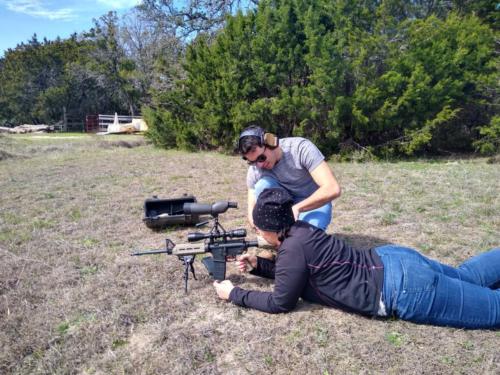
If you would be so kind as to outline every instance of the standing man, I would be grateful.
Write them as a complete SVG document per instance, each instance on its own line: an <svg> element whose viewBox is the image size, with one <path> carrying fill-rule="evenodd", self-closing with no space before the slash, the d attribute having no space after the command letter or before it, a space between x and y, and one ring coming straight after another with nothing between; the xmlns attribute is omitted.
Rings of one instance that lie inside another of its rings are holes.
<svg viewBox="0 0 500 375"><path fill-rule="evenodd" d="M290 193L295 203L292 208L295 219L299 219L323 230L329 225L332 215L332 201L341 195L341 189L332 171L326 162L324 156L312 142L300 137L291 137L279 139L273 134L267 133L261 128L257 126L252 126L245 129L240 135L238 146L240 152L249 165L247 175L248 197L248 220L254 228L252 213L257 198L264 189L275 187L283 187Z"/></svg>

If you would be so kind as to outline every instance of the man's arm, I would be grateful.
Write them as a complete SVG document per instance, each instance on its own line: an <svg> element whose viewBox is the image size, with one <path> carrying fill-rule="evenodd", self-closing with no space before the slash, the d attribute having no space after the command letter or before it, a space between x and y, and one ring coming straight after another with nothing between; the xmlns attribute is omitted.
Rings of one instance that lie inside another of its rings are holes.
<svg viewBox="0 0 500 375"><path fill-rule="evenodd" d="M252 214L256 201L255 197L255 193L254 189L249 188L247 193L248 195L247 199L248 203L248 210L247 217L251 227L254 228L255 228L255 226L253 222L253 218Z"/></svg>
<svg viewBox="0 0 500 375"><path fill-rule="evenodd" d="M322 161L315 169L310 172L312 178L318 186L318 189L311 195L307 198L293 206L294 216L297 219L300 212L308 211L320 207L329 202L335 199L341 195L341 189L331 169L325 161Z"/></svg>

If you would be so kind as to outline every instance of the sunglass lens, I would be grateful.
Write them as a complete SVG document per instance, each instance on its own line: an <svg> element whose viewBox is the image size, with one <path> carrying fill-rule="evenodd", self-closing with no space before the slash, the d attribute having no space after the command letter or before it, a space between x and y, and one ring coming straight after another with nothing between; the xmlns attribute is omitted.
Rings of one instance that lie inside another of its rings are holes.
<svg viewBox="0 0 500 375"><path fill-rule="evenodd" d="M267 157L264 153L260 155L255 159L257 160L252 161L248 160L245 156L242 156L242 159L246 161L250 165L254 165L258 163L261 163L267 160Z"/></svg>

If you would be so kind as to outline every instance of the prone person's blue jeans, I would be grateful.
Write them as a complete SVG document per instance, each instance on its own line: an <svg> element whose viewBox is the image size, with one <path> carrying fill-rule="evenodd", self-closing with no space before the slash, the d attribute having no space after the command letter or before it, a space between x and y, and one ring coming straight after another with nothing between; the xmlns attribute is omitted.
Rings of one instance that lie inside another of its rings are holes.
<svg viewBox="0 0 500 375"><path fill-rule="evenodd" d="M494 249L471 258L455 268L427 258L413 249L392 245L375 248L384 265L383 301L388 314L412 322L462 328L500 328L500 281L500 248Z"/></svg>
<svg viewBox="0 0 500 375"><path fill-rule="evenodd" d="M300 213L298 219L305 221L318 228L319 228L325 231L331 221L332 213L332 203L330 202L318 208ZM271 177L265 176L258 180L254 187L255 197L257 199L261 192L267 188L278 187L286 188L281 185L277 180ZM293 198L295 204L303 200L308 197L300 197L296 196L289 191Z"/></svg>

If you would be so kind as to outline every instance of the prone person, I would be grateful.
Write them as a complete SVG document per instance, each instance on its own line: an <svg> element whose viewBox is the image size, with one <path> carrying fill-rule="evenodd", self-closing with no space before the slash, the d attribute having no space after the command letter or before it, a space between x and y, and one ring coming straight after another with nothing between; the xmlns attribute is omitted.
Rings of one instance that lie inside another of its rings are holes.
<svg viewBox="0 0 500 375"><path fill-rule="evenodd" d="M323 230L329 225L332 215L332 201L341 195L341 189L332 171L326 162L324 156L312 142L304 138L298 137L291 137L279 139L273 134L267 133L261 128L257 126L252 126L245 129L239 136L238 149L249 165L247 176L248 198L248 220L253 228L252 212L257 198L263 190L272 187L282 187L290 193L294 202L292 209L295 218L305 221Z"/></svg>
<svg viewBox="0 0 500 375"><path fill-rule="evenodd" d="M253 210L253 221L261 235L279 251L275 261L248 254L240 256L238 266L243 273L249 265L254 275L276 279L273 292L246 290L233 285L230 281L214 282L214 287L219 298L230 301L235 304L271 313L281 313L293 310L299 299L369 316L393 317L417 323L473 329L482 328L500 328L500 248L494 249L471 258L455 268L428 258L413 249L395 245L387 245L365 250L355 248L304 221L295 221L292 209L294 202L286 190L279 188L270 188L261 193Z"/></svg>

